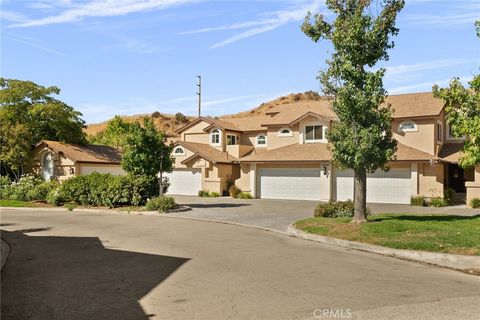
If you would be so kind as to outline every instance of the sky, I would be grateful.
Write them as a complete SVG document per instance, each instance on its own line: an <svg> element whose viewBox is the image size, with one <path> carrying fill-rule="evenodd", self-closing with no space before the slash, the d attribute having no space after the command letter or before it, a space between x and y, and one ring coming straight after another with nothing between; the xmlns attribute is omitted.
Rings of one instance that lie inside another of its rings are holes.
<svg viewBox="0 0 480 320"><path fill-rule="evenodd" d="M2 77L33 81L44 86L57 86L62 90L59 98L83 113L83 118L89 123L101 122L117 114L125 115L155 112L197 114L197 75L202 75L202 114L215 116L243 111L283 95L310 90L322 92L316 76L323 69L332 49L328 42L315 43L301 32L300 27L306 12L321 13L331 20L323 0L267 0L261 1L195 0L0 0L1 56L0 73ZM398 17L399 35L394 38L395 47L389 51L390 60L377 65L388 69L383 83L390 94L430 91L433 84L446 86L452 77L460 77L465 84L480 70L480 41L475 34L474 21L480 19L480 0L454 1L407 0L405 7Z"/></svg>

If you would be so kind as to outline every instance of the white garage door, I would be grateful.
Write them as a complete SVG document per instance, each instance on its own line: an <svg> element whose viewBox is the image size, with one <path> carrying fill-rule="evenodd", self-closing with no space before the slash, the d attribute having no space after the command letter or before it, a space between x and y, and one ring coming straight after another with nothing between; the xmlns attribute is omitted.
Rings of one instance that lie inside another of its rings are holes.
<svg viewBox="0 0 480 320"><path fill-rule="evenodd" d="M94 172L101 173L109 173L113 175L124 175L125 173L121 166L120 165L116 166L87 166L81 165L80 170L82 175L86 175L90 174Z"/></svg>
<svg viewBox="0 0 480 320"><path fill-rule="evenodd" d="M166 173L165 176L169 178L170 186L168 190L168 194L183 195L197 195L201 188L201 179L202 175L201 173L201 169L176 169L170 173Z"/></svg>
<svg viewBox="0 0 480 320"><path fill-rule="evenodd" d="M320 191L321 179L321 175L320 168L303 168L299 169L281 168L265 168L259 170L259 192L260 198L281 199L317 200L319 200L321 195Z"/></svg>
<svg viewBox="0 0 480 320"><path fill-rule="evenodd" d="M368 174L367 179L367 202L376 203L388 203L409 204L411 196L411 176L410 169L391 169L390 171L386 172L379 170L372 174ZM337 200L342 200L353 199L354 188L353 175L353 170L348 170L340 171L340 170L336 172L336 186Z"/></svg>

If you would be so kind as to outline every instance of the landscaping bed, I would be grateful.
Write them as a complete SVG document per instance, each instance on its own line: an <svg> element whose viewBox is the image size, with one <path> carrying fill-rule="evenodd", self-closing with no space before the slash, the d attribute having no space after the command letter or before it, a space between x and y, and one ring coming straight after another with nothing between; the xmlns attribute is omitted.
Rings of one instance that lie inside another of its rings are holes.
<svg viewBox="0 0 480 320"><path fill-rule="evenodd" d="M471 217L444 215L417 215L395 214L382 214L368 217L368 223L360 224L349 223L352 219L348 217L336 218L314 217L299 221L294 224L296 228L305 232L340 239L361 242L393 248L467 255L480 256L480 216Z"/></svg>

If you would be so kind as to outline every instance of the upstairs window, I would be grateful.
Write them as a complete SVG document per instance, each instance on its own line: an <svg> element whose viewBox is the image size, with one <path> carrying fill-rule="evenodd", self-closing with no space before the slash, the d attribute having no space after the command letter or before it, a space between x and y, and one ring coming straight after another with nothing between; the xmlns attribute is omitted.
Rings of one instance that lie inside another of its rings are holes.
<svg viewBox="0 0 480 320"><path fill-rule="evenodd" d="M282 129L278 131L278 136L282 137L293 136L292 130L288 128L282 128Z"/></svg>
<svg viewBox="0 0 480 320"><path fill-rule="evenodd" d="M322 141L323 139L323 126L321 125L309 125L305 127L305 139L307 142Z"/></svg>
<svg viewBox="0 0 480 320"><path fill-rule="evenodd" d="M227 135L227 145L236 145L237 143L237 136L233 135Z"/></svg>
<svg viewBox="0 0 480 320"><path fill-rule="evenodd" d="M267 142L267 137L264 135L258 135L256 139L256 145L259 146L266 146Z"/></svg>
<svg viewBox="0 0 480 320"><path fill-rule="evenodd" d="M175 154L173 155L183 155L185 154L185 150L180 146L175 148L173 153Z"/></svg>
<svg viewBox="0 0 480 320"><path fill-rule="evenodd" d="M437 142L442 143L443 141L443 127L441 122L437 122Z"/></svg>
<svg viewBox="0 0 480 320"><path fill-rule="evenodd" d="M220 130L216 129L213 129L211 132L211 144L214 145L220 145Z"/></svg>
<svg viewBox="0 0 480 320"><path fill-rule="evenodd" d="M418 127L416 123L414 121L408 120L409 121L404 121L399 124L398 130L401 132L411 132L418 131Z"/></svg>

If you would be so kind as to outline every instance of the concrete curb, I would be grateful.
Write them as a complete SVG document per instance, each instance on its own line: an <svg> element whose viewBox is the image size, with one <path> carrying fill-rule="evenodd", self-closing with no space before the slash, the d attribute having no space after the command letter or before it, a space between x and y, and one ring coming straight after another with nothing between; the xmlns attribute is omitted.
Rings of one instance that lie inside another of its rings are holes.
<svg viewBox="0 0 480 320"><path fill-rule="evenodd" d="M480 275L480 257L472 256L464 256L460 255L411 250L397 249L390 248L368 244L316 235L304 232L294 227L293 223L287 227L287 233L293 236L309 240L338 246L383 255L405 260L414 261L438 266L461 271L471 274L476 274Z"/></svg>
<svg viewBox="0 0 480 320"><path fill-rule="evenodd" d="M0 212L3 210L7 210L30 211L34 210L43 211L60 211L62 212L67 211L74 212L99 213L122 214L127 214L146 215L151 216L155 215L173 213L190 211L193 208L183 205L176 209L170 210L164 213L160 213L157 211L132 211L113 209L100 209L78 208L74 208L73 210L69 210L63 207L52 207L48 208L36 207L0 207Z"/></svg>
<svg viewBox="0 0 480 320"><path fill-rule="evenodd" d="M3 270L3 268L7 260L11 250L10 251L10 247L7 242L6 242L2 239L0 239L0 270Z"/></svg>

